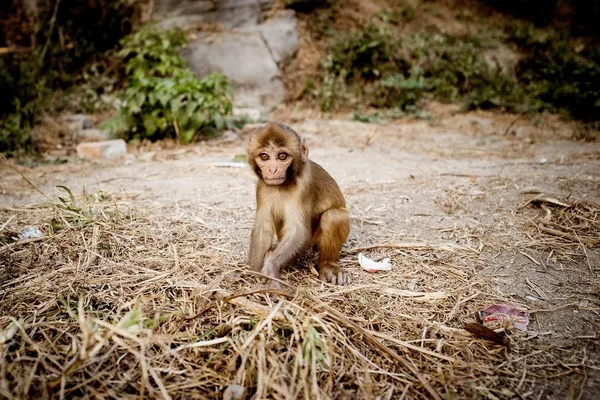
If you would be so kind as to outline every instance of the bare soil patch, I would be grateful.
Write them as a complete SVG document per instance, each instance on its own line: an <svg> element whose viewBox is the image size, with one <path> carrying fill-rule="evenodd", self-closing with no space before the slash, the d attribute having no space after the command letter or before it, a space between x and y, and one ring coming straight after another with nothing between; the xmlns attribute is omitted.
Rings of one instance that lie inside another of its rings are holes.
<svg viewBox="0 0 600 400"><path fill-rule="evenodd" d="M483 112L460 114L439 109L432 121L406 120L380 124L310 118L285 108L275 115L308 138L311 158L323 165L339 182L352 214L352 232L341 259L353 276L353 283L345 288L322 284L314 275L308 258L282 276L293 296L278 299L261 292L247 293L264 285L247 270L245 261L254 208L254 176L247 168L219 168L212 165L244 152L245 136L230 144L211 142L193 146L162 149L145 148L119 164L94 163L72 160L65 164L17 168L51 199L44 198L3 162L0 169L0 393L8 398L71 397L146 398L231 398L240 385L248 398L434 398L436 392L443 398L594 398L600 390L600 222L600 144L575 141L576 127L550 116L530 120ZM526 332L507 328L512 349L473 336L464 329L484 307L509 301L528 310L531 320ZM374 259L391 257L392 271L369 274L359 267L356 255L361 251ZM36 240L14 240L27 224L45 228L46 236ZM74 200L55 186L64 185L76 194Z"/></svg>

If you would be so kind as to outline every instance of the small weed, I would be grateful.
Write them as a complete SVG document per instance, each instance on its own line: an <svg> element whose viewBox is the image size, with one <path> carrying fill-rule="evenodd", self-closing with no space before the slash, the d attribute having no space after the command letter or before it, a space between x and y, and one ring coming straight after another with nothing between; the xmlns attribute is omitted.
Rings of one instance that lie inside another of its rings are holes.
<svg viewBox="0 0 600 400"><path fill-rule="evenodd" d="M337 76L344 75L346 80L351 80L357 78L369 80L379 78L389 68L392 61L393 40L389 32L373 23L371 23L362 30L352 32L335 43L331 49L331 58L329 63L323 66Z"/></svg>
<svg viewBox="0 0 600 400"><path fill-rule="evenodd" d="M414 111L418 102L428 89L430 83L423 77L423 71L417 66L413 66L408 77L398 73L394 73L387 77L378 81L375 85L374 93L371 97L372 99L371 104L378 107L394 107L406 111Z"/></svg>
<svg viewBox="0 0 600 400"><path fill-rule="evenodd" d="M352 120L365 123L380 123L382 120L379 112L368 113L364 113L357 111L355 112L354 112L352 116Z"/></svg>

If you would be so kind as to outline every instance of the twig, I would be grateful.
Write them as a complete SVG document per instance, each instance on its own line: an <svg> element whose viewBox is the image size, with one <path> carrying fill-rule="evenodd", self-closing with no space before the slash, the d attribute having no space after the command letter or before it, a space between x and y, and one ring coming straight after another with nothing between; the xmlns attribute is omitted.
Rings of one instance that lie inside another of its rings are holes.
<svg viewBox="0 0 600 400"><path fill-rule="evenodd" d="M269 325L272 321L274 317L278 314L283 304L283 301L279 301L268 316L263 320L259 324L242 345L240 348L242 351L246 349L259 334L265 326Z"/></svg>
<svg viewBox="0 0 600 400"><path fill-rule="evenodd" d="M5 250L22 245L31 243L41 241L47 238L46 236L42 237L34 238L20 240L15 242L9 243L1 247L0 248L0 252L2 252Z"/></svg>
<svg viewBox="0 0 600 400"><path fill-rule="evenodd" d="M549 300L549 298L543 290L529 280L529 278L525 278L525 280L530 287L544 300Z"/></svg>
<svg viewBox="0 0 600 400"><path fill-rule="evenodd" d="M337 322L360 333L366 340L381 351L397 361L412 373L421 383L433 399L438 400L442 399L435 389L431 386L427 380L414 366L414 365L380 342L373 333L363 328L338 311L322 302L317 300L310 300L307 298L303 300L312 308L319 312L326 312Z"/></svg>
<svg viewBox="0 0 600 400"><path fill-rule="evenodd" d="M368 135L364 145L363 146L361 150L361 153L363 153L373 142L377 132L377 127L375 127L372 132Z"/></svg>
<svg viewBox="0 0 600 400"><path fill-rule="evenodd" d="M516 118L509 124L504 133L504 136L506 136L509 132L512 127L520 120L523 119L523 116L519 116Z"/></svg>
<svg viewBox="0 0 600 400"><path fill-rule="evenodd" d="M250 293L272 293L286 296L288 293L279 289L273 288L263 288L242 293L234 294L227 290L219 288L213 288L207 285L199 284L195 282L185 281L174 282L173 286L183 288L194 288L214 293L220 297L220 299L234 305L239 306L244 308L253 314L259 316L268 316L273 309L242 297ZM286 320L282 313L278 313L273 319L278 320Z"/></svg>
<svg viewBox="0 0 600 400"><path fill-rule="evenodd" d="M0 233L13 219L17 216L15 215L11 216L1 227L0 225Z"/></svg>
<svg viewBox="0 0 600 400"><path fill-rule="evenodd" d="M575 230L573 229L574 236L576 237L582 249L585 256L589 271L591 272L589 273L593 273L593 268L592 266L584 244L581 240L579 236Z"/></svg>
<svg viewBox="0 0 600 400"><path fill-rule="evenodd" d="M53 32L56 21L57 13L59 7L60 1L61 0L56 0L52 16L50 21L50 25L47 34L46 43L45 43L41 53L40 54L40 62L43 62L46 53L51 41L52 33Z"/></svg>
<svg viewBox="0 0 600 400"><path fill-rule="evenodd" d="M391 342L399 346L424 354L433 356L453 363L456 362L456 359L452 357L446 356L442 354L405 342L385 334L380 332L373 331L372 334L377 337Z"/></svg>
<svg viewBox="0 0 600 400"><path fill-rule="evenodd" d="M592 240L581 240L577 237L571 234L551 228L550 228L540 223L536 226L543 232L556 236L568 239L574 242L580 242L588 246L593 246L596 242Z"/></svg>
<svg viewBox="0 0 600 400"><path fill-rule="evenodd" d="M245 297L253 294L264 293L275 294L289 298L294 298L295 294L281 289L269 287L265 287L263 288L259 288L250 290L243 292L235 293L224 298L222 300L229 302L234 299L241 297Z"/></svg>
<svg viewBox="0 0 600 400"><path fill-rule="evenodd" d="M579 306L579 303L570 303L565 305L564 305L553 308L547 309L540 309L528 310L529 314L537 313L542 312L552 312L563 309L571 307L575 307Z"/></svg>
<svg viewBox="0 0 600 400"><path fill-rule="evenodd" d="M12 169L24 179L32 188L38 192L48 200L52 202L52 199L51 199L34 184L9 161L4 155L4 154L0 153L0 155L9 166Z"/></svg>
<svg viewBox="0 0 600 400"><path fill-rule="evenodd" d="M540 203L544 204L545 203L550 204L561 207L567 208L571 208L573 204L566 203L561 201L554 198L543 196L539 196L534 198L527 201L518 207L519 209L523 208L532 203Z"/></svg>
<svg viewBox="0 0 600 400"><path fill-rule="evenodd" d="M541 263L533 258L534 257L522 251L519 251L519 253L526 257L530 260L535 264L539 266L541 266Z"/></svg>
<svg viewBox="0 0 600 400"><path fill-rule="evenodd" d="M0 50L0 54L17 53L21 53L30 52L31 50L31 48L25 47L1 47Z"/></svg>
<svg viewBox="0 0 600 400"><path fill-rule="evenodd" d="M415 243L406 242L406 243L387 244L383 244L360 247L354 248L344 252L352 254L368 250L382 248L405 249L414 249L437 250L451 251L458 250L465 250L473 252L478 253L475 249L468 247L460 246L452 244L438 245L431 245L431 244L415 242Z"/></svg>
<svg viewBox="0 0 600 400"><path fill-rule="evenodd" d="M231 340L229 337L221 337L215 339L190 343L183 345L180 346L174 349L173 348L173 352L177 352L184 349L195 348L200 347L215 346L213 345L224 343Z"/></svg>

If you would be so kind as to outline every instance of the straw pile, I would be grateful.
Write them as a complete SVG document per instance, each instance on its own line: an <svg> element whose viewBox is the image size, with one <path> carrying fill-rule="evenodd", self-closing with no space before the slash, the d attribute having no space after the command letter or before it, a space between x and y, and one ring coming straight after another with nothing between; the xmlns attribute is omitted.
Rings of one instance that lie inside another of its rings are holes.
<svg viewBox="0 0 600 400"><path fill-rule="evenodd" d="M253 210L248 206L237 209L174 209L101 194L76 198L64 192L61 199L30 207L0 209L0 271L0 397L13 398L240 398L315 399L340 398L420 399L427 398L526 398L534 394L546 397L563 384L573 388L573 399L582 394L588 373L600 370L599 360L587 356L585 347L549 347L536 332L510 332L512 349L475 337L463 329L485 305L511 300L491 286L484 275L477 273L485 266L476 249L436 243L386 243L367 249L345 249L342 262L353 272L354 283L346 288L322 284L314 275L312 258L282 276L287 285L285 292L268 293L259 277L249 272L244 263ZM393 271L371 275L360 269L355 260L359 250L374 258L392 253ZM43 226L47 236L37 239L14 240L25 225ZM580 209L578 223L598 224L597 209ZM598 231L588 230L579 240L598 240ZM572 220L552 220L562 226ZM569 207L551 205L569 213ZM553 240L570 240L552 235Z"/></svg>

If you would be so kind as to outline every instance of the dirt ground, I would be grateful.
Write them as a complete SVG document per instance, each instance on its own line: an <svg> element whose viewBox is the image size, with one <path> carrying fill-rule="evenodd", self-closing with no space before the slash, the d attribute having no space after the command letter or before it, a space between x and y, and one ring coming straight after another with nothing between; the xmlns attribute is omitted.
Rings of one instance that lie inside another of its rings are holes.
<svg viewBox="0 0 600 400"><path fill-rule="evenodd" d="M454 306L446 312L414 310L426 320L457 328L474 321L474 310L508 300L529 310L531 318L527 333L516 340L536 344L535 352L510 354L499 365L518 364L536 352L552 352L557 360L546 366L528 362L508 384L520 398L562 398L597 399L600 388L600 262L598 205L600 201L600 143L574 140L576 126L552 116L525 119L484 112L466 113L440 112L430 120L402 120L371 125L343 119L321 119L295 115L292 111L274 115L308 139L310 157L325 167L340 184L352 216L352 231L341 262L352 272L356 286L367 284L386 288L386 273L368 274L359 267L354 249L382 245L366 252L373 258L391 256L394 272L402 277L400 289L430 292L445 290L445 281L454 280ZM214 163L232 161L236 155L243 154L247 134L240 134L233 142L211 141L192 146L163 150L153 147L143 151L132 149L127 159L116 163L72 160L64 164L17 168L44 192L53 196L57 185L63 185L76 192L117 194L152 215L153 211L176 221L210 227L209 243L223 252L222 262L243 266L254 212L254 175L248 168L217 167ZM10 225L18 229L19 212L29 204L45 200L3 162L0 166L0 203L6 216L17 215ZM578 232L577 224L565 228L571 239L540 231L539 219L556 217L560 212L553 200L573 204L591 204L592 216L586 213L586 229ZM464 260L459 267L445 262L443 254L436 260L423 261L424 254L383 245L417 242L439 246L448 244L472 250L474 255ZM308 272L296 268L283 275L284 280L304 279L305 284L320 285ZM428 276L416 275L408 269L411 264L427 269ZM417 341L427 335L412 330L404 339ZM544 371L558 366L563 369L556 376L544 375ZM475 276L491 289L483 290L468 276ZM490 392L488 398L511 398L506 393ZM552 200L548 202L528 202L539 196Z"/></svg>

